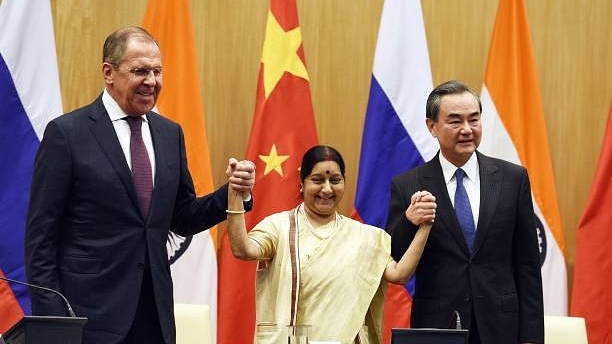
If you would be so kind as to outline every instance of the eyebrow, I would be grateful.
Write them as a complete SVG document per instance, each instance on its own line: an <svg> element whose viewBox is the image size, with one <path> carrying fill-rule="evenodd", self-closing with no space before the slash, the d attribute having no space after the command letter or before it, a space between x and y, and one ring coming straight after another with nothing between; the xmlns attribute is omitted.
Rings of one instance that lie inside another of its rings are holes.
<svg viewBox="0 0 612 344"><path fill-rule="evenodd" d="M326 178L327 175L329 175L329 177L342 177L342 174L340 173L328 171L327 173L317 173L309 175L309 177L317 177Z"/></svg>
<svg viewBox="0 0 612 344"><path fill-rule="evenodd" d="M458 113L449 113L447 117L454 117L452 118L459 117L471 117L479 115L481 115L481 113L477 111L466 115Z"/></svg>

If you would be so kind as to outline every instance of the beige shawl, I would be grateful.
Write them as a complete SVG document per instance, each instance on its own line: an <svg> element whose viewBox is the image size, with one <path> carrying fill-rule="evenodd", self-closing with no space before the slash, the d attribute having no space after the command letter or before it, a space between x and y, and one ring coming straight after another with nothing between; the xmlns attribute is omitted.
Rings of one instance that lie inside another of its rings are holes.
<svg viewBox="0 0 612 344"><path fill-rule="evenodd" d="M359 330L364 323L368 326L370 344L379 344L382 340L382 318L386 283L381 282L384 269L391 260L389 235L381 229L338 215L337 220L329 225L332 233L329 237L313 241L312 231L302 213L298 211L297 216L300 249L299 258L300 281L298 297L297 324L311 325L309 339L315 341L339 341L344 344L352 344ZM291 296L291 264L289 248L289 211L268 216L250 232L249 236L271 260L261 265L257 273L256 293L257 326L255 334L257 344L285 344L287 340L287 326L290 322Z"/></svg>

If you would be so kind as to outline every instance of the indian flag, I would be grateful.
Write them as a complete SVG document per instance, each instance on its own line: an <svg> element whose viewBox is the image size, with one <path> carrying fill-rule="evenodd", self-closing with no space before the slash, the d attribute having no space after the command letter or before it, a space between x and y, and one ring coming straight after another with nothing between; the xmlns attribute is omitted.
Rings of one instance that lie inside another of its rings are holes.
<svg viewBox="0 0 612 344"><path fill-rule="evenodd" d="M567 305L568 301L566 267L563 253L565 246L549 147L539 84L525 7L523 0L500 0L497 12L489 53L483 86L481 91L483 136L479 149L483 153L510 161L525 166L529 171L540 245L541 267L544 295L544 312L548 315L567 315Z"/></svg>
<svg viewBox="0 0 612 344"><path fill-rule="evenodd" d="M189 0L149 0L142 26L157 39L161 47L164 72L163 81L163 89L158 100L157 107L163 115L181 124L185 137L187 158L197 194L202 195L212 192L214 188L211 169L203 102L197 64L194 34ZM181 237L171 233L168 239L168 248L174 287L174 303L208 304L210 308L213 341L216 342L217 286L217 226L188 238Z"/></svg>

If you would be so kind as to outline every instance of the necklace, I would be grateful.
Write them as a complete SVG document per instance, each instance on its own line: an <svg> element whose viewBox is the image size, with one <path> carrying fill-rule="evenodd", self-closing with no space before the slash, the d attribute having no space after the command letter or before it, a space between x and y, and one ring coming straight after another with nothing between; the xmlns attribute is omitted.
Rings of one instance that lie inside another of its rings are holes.
<svg viewBox="0 0 612 344"><path fill-rule="evenodd" d="M315 227L311 222L308 217L307 212L301 206L300 213L304 216L306 224L306 228L312 235L320 240L323 240L327 239L331 236L337 231L338 227L339 216L337 212L335 212L334 220L322 225Z"/></svg>

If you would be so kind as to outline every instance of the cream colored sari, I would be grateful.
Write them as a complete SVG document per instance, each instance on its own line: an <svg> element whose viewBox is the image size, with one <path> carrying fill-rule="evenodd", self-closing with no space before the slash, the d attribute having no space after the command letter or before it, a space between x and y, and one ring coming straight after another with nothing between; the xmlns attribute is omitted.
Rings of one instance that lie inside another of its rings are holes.
<svg viewBox="0 0 612 344"><path fill-rule="evenodd" d="M298 252L300 277L297 310L297 324L311 325L309 339L315 341L338 341L344 344L352 344L364 321L368 328L370 344L379 344L382 340L382 318L386 283L380 281L387 265L392 259L390 255L390 237L385 231L339 215L330 224L314 229L308 222L300 206L296 212L299 248ZM286 327L291 321L291 269L289 247L289 210L266 217L249 233L249 237L259 245L264 256L271 259L261 263L257 273L256 293L257 325L255 336L257 344L284 344L288 341Z"/></svg>

